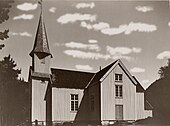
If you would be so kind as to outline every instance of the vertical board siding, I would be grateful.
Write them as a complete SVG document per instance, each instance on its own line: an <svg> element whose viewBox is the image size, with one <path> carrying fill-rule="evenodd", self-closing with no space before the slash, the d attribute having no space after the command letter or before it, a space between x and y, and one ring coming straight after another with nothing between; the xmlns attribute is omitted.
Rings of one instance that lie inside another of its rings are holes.
<svg viewBox="0 0 170 126"><path fill-rule="evenodd" d="M101 98L102 96L101 101L101 111L102 109L101 115L101 119L104 120L116 120L115 115L115 105L123 105L123 120L135 120L136 118L136 114L135 109L136 105L135 101L136 93L136 87L131 81L128 77L120 67L118 64L105 79L101 84ZM123 99L116 99L115 96L115 86L116 84L120 84L123 85ZM114 77L115 73L118 73L123 74L123 81L124 82L120 83L114 81Z"/></svg>
<svg viewBox="0 0 170 126"><path fill-rule="evenodd" d="M39 80L32 80L32 121L38 120L39 121L45 121L46 119L46 101L44 100L45 94L47 89L48 81L43 82L43 83Z"/></svg>
<svg viewBox="0 0 170 126"><path fill-rule="evenodd" d="M34 64L35 68L34 66L35 71L34 69L35 72L46 73L50 73L50 55L46 57L45 58L45 64L43 64L41 63L41 59L38 58L36 54L34 54Z"/></svg>
<svg viewBox="0 0 170 126"><path fill-rule="evenodd" d="M57 88L53 88L52 91L52 121L74 121L74 120L76 116L77 112L71 112L70 109L71 105L70 100L70 95L73 94L78 94L79 104L79 106L83 97L83 92L84 90L77 89L73 89Z"/></svg>
<svg viewBox="0 0 170 126"><path fill-rule="evenodd" d="M136 108L137 116L137 120L140 119L141 119L145 118L144 107L144 93L136 93Z"/></svg>
<svg viewBox="0 0 170 126"><path fill-rule="evenodd" d="M110 74L109 77L108 75L106 79L105 77L105 79L101 84L101 119L102 121L105 120L103 121L108 120L114 120L115 118L115 107L113 89L114 91L114 84L112 82L112 78Z"/></svg>

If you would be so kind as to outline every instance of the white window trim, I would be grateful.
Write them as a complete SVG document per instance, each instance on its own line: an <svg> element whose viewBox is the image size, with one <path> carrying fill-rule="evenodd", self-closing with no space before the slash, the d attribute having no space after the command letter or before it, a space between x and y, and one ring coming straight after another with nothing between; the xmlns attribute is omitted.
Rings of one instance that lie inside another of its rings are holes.
<svg viewBox="0 0 170 126"><path fill-rule="evenodd" d="M123 85L119 85L115 85L115 97L118 98L122 99L123 97ZM116 96L116 86L118 87L118 96ZM120 87L122 87L122 96L120 96Z"/></svg>
<svg viewBox="0 0 170 126"><path fill-rule="evenodd" d="M123 82L123 74L121 73L115 73L114 78L115 82ZM118 75L118 79L116 81L116 75ZM122 77L121 81L120 79L120 74Z"/></svg>
<svg viewBox="0 0 170 126"><path fill-rule="evenodd" d="M79 95L78 94L70 94L70 112L77 112L79 107ZM74 110L72 110L72 103L71 105L72 100L74 103ZM76 109L75 105L76 107L75 102L77 101L78 103L77 111ZM78 96L78 100L76 100L75 101L75 96L77 95ZM74 100L71 99L71 96L74 95Z"/></svg>

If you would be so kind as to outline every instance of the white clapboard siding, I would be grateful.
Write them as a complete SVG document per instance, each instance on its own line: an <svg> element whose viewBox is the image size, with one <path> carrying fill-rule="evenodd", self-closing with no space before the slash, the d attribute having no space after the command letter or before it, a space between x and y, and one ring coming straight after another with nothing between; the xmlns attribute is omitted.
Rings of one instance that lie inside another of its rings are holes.
<svg viewBox="0 0 170 126"><path fill-rule="evenodd" d="M80 105L83 95L83 90L79 89L73 89L57 88L52 88L52 121L74 121L75 117L77 113L78 112L71 112L70 110L71 106L70 101L70 95L73 94L78 94L79 104Z"/></svg>
<svg viewBox="0 0 170 126"><path fill-rule="evenodd" d="M101 84L101 119L102 121L105 120L103 121L108 120L113 120L115 119L115 115L114 112L115 114L114 96L113 91L114 87L114 83L112 83L112 78L110 74L109 77L108 75L106 79L105 77L105 79Z"/></svg>
<svg viewBox="0 0 170 126"><path fill-rule="evenodd" d="M133 84L129 78L120 67L118 64L110 73L101 84L101 119L104 120L116 120L115 115L115 105L123 105L123 120L135 120L136 115L135 108L136 107L135 104L136 104L135 101L136 86ZM122 84L123 86L123 99L116 99L115 96L115 87L116 83L117 85ZM123 74L123 81L124 82L120 83L114 81L115 73L118 73Z"/></svg>
<svg viewBox="0 0 170 126"><path fill-rule="evenodd" d="M141 119L145 118L144 105L144 93L136 93L136 110L137 116L137 120L140 119Z"/></svg>
<svg viewBox="0 0 170 126"><path fill-rule="evenodd" d="M46 119L46 101L44 100L45 94L47 89L48 81L42 82L39 80L34 80L33 78L32 83L32 112L31 117L32 115L32 121L38 120L39 121L45 121Z"/></svg>
<svg viewBox="0 0 170 126"><path fill-rule="evenodd" d="M35 53L34 55L34 70L35 72L46 73L50 73L50 55L44 58L45 62L45 64L41 63L43 61L40 61L44 59L39 59Z"/></svg>

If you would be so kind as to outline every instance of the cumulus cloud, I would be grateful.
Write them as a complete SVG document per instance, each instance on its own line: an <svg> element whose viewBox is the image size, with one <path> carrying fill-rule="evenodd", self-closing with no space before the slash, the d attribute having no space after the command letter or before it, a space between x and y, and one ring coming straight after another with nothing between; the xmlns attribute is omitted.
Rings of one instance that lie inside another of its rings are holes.
<svg viewBox="0 0 170 126"><path fill-rule="evenodd" d="M132 33L133 32L137 32L135 31L142 32L152 32L157 30L157 27L154 25L143 23L139 23L141 22L137 23L131 22L127 25L120 25L119 27L115 28L109 28L103 29L100 31L104 34L110 35L114 35L118 34L123 33L127 35Z"/></svg>
<svg viewBox="0 0 170 126"><path fill-rule="evenodd" d="M115 60L120 59L124 59L130 61L134 58L131 57L122 55L117 55L105 54L93 52L88 52L77 50L65 50L64 52L65 54L73 57L74 58L87 59L91 59L95 60L102 59L106 60L111 59Z"/></svg>
<svg viewBox="0 0 170 126"><path fill-rule="evenodd" d="M30 14L24 14L17 16L13 17L13 20L23 19L26 20L30 20L34 18L34 15Z"/></svg>
<svg viewBox="0 0 170 126"><path fill-rule="evenodd" d="M34 10L39 6L37 4L27 3L22 3L24 4L20 4L16 6L19 10L26 11Z"/></svg>
<svg viewBox="0 0 170 126"><path fill-rule="evenodd" d="M19 36L32 37L32 34L31 34L27 32L21 32L19 33L13 32L8 33L13 36Z"/></svg>
<svg viewBox="0 0 170 126"><path fill-rule="evenodd" d="M145 72L145 69L136 67L132 68L130 71L133 73L141 73Z"/></svg>
<svg viewBox="0 0 170 126"><path fill-rule="evenodd" d="M157 55L157 59L166 59L170 58L170 51L163 51L165 52L161 52L161 53Z"/></svg>
<svg viewBox="0 0 170 126"><path fill-rule="evenodd" d="M99 41L95 40L92 39L87 41L92 44L99 43L97 42Z"/></svg>
<svg viewBox="0 0 170 126"><path fill-rule="evenodd" d="M129 25L128 24L125 32L125 34L129 34L133 32L133 31L144 32L152 32L158 29L157 28L156 26L151 24L141 23L140 22L138 23L131 22Z"/></svg>
<svg viewBox="0 0 170 126"><path fill-rule="evenodd" d="M78 42L70 41L72 42L62 43L54 43L53 46L63 46L69 48L78 49L89 50L93 50L98 52L99 50L100 52L100 48L98 44L96 44L97 42L97 40L91 40L87 41L90 42L86 44Z"/></svg>
<svg viewBox="0 0 170 126"><path fill-rule="evenodd" d="M108 60L110 57L111 59L110 55L101 54L101 53L90 52L86 52L78 50L65 50L64 52L65 54L73 57L74 58L89 59L96 59L94 60L103 59Z"/></svg>
<svg viewBox="0 0 170 126"><path fill-rule="evenodd" d="M152 32L158 29L157 28L156 26L151 24L141 23L140 22L138 23L131 22L128 24L124 24L117 27L110 27L110 25L109 24L105 22L101 22L94 24L87 23L84 21L83 20L80 24L80 26L89 30L92 30L99 31L104 34L109 35L115 35L123 33L127 35L131 34L133 32Z"/></svg>
<svg viewBox="0 0 170 126"><path fill-rule="evenodd" d="M67 47L81 49L85 49L86 51L86 49L99 51L100 49L100 47L96 44L86 44L75 42L68 42L70 43L66 43L65 46Z"/></svg>
<svg viewBox="0 0 170 126"><path fill-rule="evenodd" d="M96 15L86 14L75 13L73 14L68 13L68 14L63 15L58 18L57 21L59 23L64 24L71 23L75 23L77 21L88 21L92 22L96 21Z"/></svg>
<svg viewBox="0 0 170 126"><path fill-rule="evenodd" d="M132 53L140 53L141 52L141 48L139 48L133 47L132 49L127 47L114 47L116 48L109 46L107 46L106 49L109 54L114 55L126 55Z"/></svg>
<svg viewBox="0 0 170 126"><path fill-rule="evenodd" d="M56 11L56 7L52 7L48 10L52 13L55 13Z"/></svg>
<svg viewBox="0 0 170 126"><path fill-rule="evenodd" d="M132 52L137 53L139 53L143 50L140 48L133 47L132 50Z"/></svg>
<svg viewBox="0 0 170 126"><path fill-rule="evenodd" d="M89 3L79 3L75 5L77 6L74 6L78 9L85 8L91 8L91 9L95 7L95 3L93 2Z"/></svg>
<svg viewBox="0 0 170 126"><path fill-rule="evenodd" d="M75 65L75 68L79 70L93 70L93 68L91 66L87 65Z"/></svg>
<svg viewBox="0 0 170 126"><path fill-rule="evenodd" d="M108 28L111 26L109 24L104 22L100 22L96 24L91 24L87 23L84 21L82 21L80 25L81 27L86 28L89 30L94 29L96 31L97 31Z"/></svg>
<svg viewBox="0 0 170 126"><path fill-rule="evenodd" d="M137 6L135 9L138 11L146 13L145 12L153 11L153 7L149 6Z"/></svg>

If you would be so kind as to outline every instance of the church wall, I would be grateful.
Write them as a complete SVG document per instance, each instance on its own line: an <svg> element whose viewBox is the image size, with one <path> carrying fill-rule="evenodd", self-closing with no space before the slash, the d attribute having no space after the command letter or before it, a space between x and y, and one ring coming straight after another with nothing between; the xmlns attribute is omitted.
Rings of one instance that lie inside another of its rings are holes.
<svg viewBox="0 0 170 126"><path fill-rule="evenodd" d="M77 112L72 112L71 109L71 94L78 94L79 103L79 107L80 106L83 96L84 93L82 92L85 90L78 89L74 89L58 88L52 88L52 121L62 122L67 121L74 121L77 114Z"/></svg>
<svg viewBox="0 0 170 126"><path fill-rule="evenodd" d="M88 98L89 106L88 111L89 109L89 114L88 118L89 116L89 121L96 122L100 122L101 120L101 115L100 117L101 113L100 100L100 84L99 82L91 85L89 85L89 86L87 90L88 90ZM94 103L93 102L92 99L93 101L92 97L94 97ZM94 108L93 109L93 104L94 104Z"/></svg>
<svg viewBox="0 0 170 126"><path fill-rule="evenodd" d="M46 73L50 73L50 59L51 59L50 55L41 59L40 60L36 54L34 54L34 72Z"/></svg>
<svg viewBox="0 0 170 126"><path fill-rule="evenodd" d="M123 120L135 120L136 118L136 105L135 101L136 93L136 87L131 81L129 78L122 69L119 65L116 65L108 75L101 83L101 120L104 121L112 121L116 120L115 106L118 105L123 105ZM123 97L121 98L116 98L115 93L115 85L122 85L123 87ZM123 81L121 82L115 82L115 73L124 75L123 76Z"/></svg>
<svg viewBox="0 0 170 126"><path fill-rule="evenodd" d="M34 120L42 121L46 121L46 101L44 100L45 94L47 89L48 81L43 81L43 82L40 80L36 80L32 79L32 107L31 105L32 109L31 116L32 120L30 121L36 121Z"/></svg>

